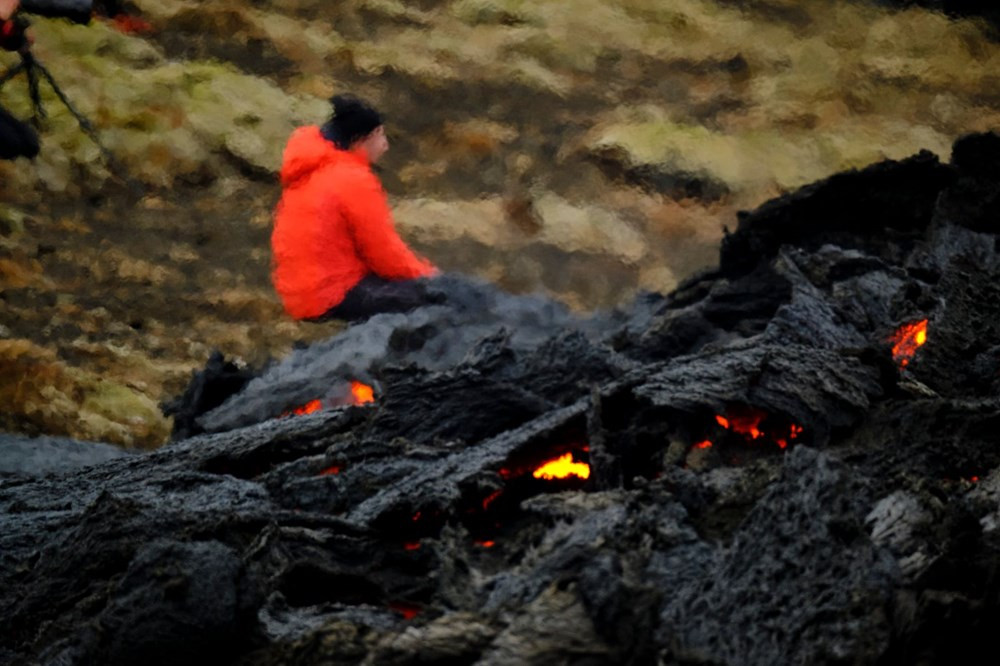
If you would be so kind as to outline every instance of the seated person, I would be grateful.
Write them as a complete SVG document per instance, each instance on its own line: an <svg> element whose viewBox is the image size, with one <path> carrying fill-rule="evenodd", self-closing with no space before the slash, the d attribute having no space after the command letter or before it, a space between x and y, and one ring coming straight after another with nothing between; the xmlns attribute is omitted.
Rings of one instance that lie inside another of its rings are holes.
<svg viewBox="0 0 1000 666"><path fill-rule="evenodd" d="M288 314L297 319L320 321L332 319L360 320L381 312L400 312L441 300L429 292L424 278L438 274L433 265L414 254L396 232L385 193L371 168L389 148L380 113L362 100L345 94L332 97L333 115L325 125L298 128L292 134L285 149L281 171L282 196L276 208L272 235L273 281Z"/></svg>

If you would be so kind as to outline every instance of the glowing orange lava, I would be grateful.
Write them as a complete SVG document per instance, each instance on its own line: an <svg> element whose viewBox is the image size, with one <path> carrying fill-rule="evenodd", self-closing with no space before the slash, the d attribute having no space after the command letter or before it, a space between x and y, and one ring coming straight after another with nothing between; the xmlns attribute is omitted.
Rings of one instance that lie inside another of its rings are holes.
<svg viewBox="0 0 1000 666"><path fill-rule="evenodd" d="M296 415L304 415L316 412L323 408L322 402L318 399L310 401L304 405L286 412L285 415L293 414Z"/></svg>
<svg viewBox="0 0 1000 666"><path fill-rule="evenodd" d="M420 549L421 545L419 541L417 542L408 542L404 544L404 549L408 551L412 551Z"/></svg>
<svg viewBox="0 0 1000 666"><path fill-rule="evenodd" d="M787 448L788 440L796 439L803 431L802 427L792 423L789 428L789 433L787 438L776 438L775 441L780 448L783 449Z"/></svg>
<svg viewBox="0 0 1000 666"><path fill-rule="evenodd" d="M759 428L760 423L766 418L767 414L762 411L749 408L737 414L731 414L728 418L720 415L716 415L716 420L718 424L727 429L750 438L751 439L757 439L763 435L762 431Z"/></svg>
<svg viewBox="0 0 1000 666"><path fill-rule="evenodd" d="M561 479L573 476L583 479L589 478L590 474L590 464L574 462L572 458L572 453L566 453L558 458L548 461L533 471L533 477L549 480L554 479Z"/></svg>
<svg viewBox="0 0 1000 666"><path fill-rule="evenodd" d="M761 410L744 406L744 407L732 410L728 416L715 415L716 422L724 428L742 436L746 439L752 441L760 439L766 436L772 438L779 448L784 449L788 446L789 440L797 439L803 431L802 427L794 423L789 425L787 434L776 432L769 426L767 434L761 427L762 423L768 418L768 414ZM696 445L700 448L708 448L703 446L704 442Z"/></svg>
<svg viewBox="0 0 1000 666"><path fill-rule="evenodd" d="M356 380L351 382L351 392L354 405L360 405L374 402L374 393L373 388Z"/></svg>
<svg viewBox="0 0 1000 666"><path fill-rule="evenodd" d="M698 449L707 449L712 447L713 443L709 440L705 440L695 444L694 447Z"/></svg>
<svg viewBox="0 0 1000 666"><path fill-rule="evenodd" d="M333 465L322 470L319 474L320 476L331 475L336 475L340 473L341 467L337 465Z"/></svg>
<svg viewBox="0 0 1000 666"><path fill-rule="evenodd" d="M925 344L927 340L927 318L923 320L901 326L889 340L893 343L892 352L893 358L899 365L901 369L907 366L919 347Z"/></svg>
<svg viewBox="0 0 1000 666"><path fill-rule="evenodd" d="M478 545L484 548L491 548L495 546L495 541L491 540L481 540L474 542Z"/></svg>

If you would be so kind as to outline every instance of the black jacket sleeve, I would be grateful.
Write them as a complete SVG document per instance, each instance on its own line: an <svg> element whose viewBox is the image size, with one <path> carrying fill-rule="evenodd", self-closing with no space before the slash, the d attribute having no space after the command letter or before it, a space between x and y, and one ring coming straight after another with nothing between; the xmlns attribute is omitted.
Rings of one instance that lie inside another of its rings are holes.
<svg viewBox="0 0 1000 666"><path fill-rule="evenodd" d="M89 22L93 8L93 0L21 0L20 7L21 11L47 17L57 17L66 18L79 23L85 23Z"/></svg>

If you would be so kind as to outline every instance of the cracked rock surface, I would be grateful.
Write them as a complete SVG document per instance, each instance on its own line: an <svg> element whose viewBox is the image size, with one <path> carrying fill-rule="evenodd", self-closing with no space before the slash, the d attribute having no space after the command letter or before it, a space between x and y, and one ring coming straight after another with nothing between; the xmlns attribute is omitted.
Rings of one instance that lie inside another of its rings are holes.
<svg viewBox="0 0 1000 666"><path fill-rule="evenodd" d="M666 296L644 296L631 307L589 318L574 317L542 300L511 297L453 277L440 284L459 301L489 299L486 311L445 305L371 320L295 353L210 405L187 404L190 429L158 451L77 465L4 468L0 485L0 662L32 664L598 664L971 663L988 650L1000 611L997 447L1000 303L991 287L1000 275L997 237L981 223L1000 189L996 135L962 138L949 165L923 154L818 182L745 215L724 244L719 268L694 277ZM334 404L335 385L358 379L374 387L374 403ZM899 330L926 319L926 344L893 354ZM544 479L539 468L564 454L591 473ZM319 412L298 416L286 412L313 399L326 400ZM209 366L194 384L212 379Z"/></svg>

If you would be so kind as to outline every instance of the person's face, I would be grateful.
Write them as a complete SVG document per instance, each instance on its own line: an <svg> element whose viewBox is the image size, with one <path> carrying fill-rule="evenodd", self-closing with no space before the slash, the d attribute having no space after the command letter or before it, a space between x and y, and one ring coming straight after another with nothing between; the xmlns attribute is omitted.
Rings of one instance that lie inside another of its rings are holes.
<svg viewBox="0 0 1000 666"><path fill-rule="evenodd" d="M364 138L357 141L355 145L364 151L368 158L369 162L373 164L380 160L389 148L389 143L385 133L384 126L380 125Z"/></svg>

